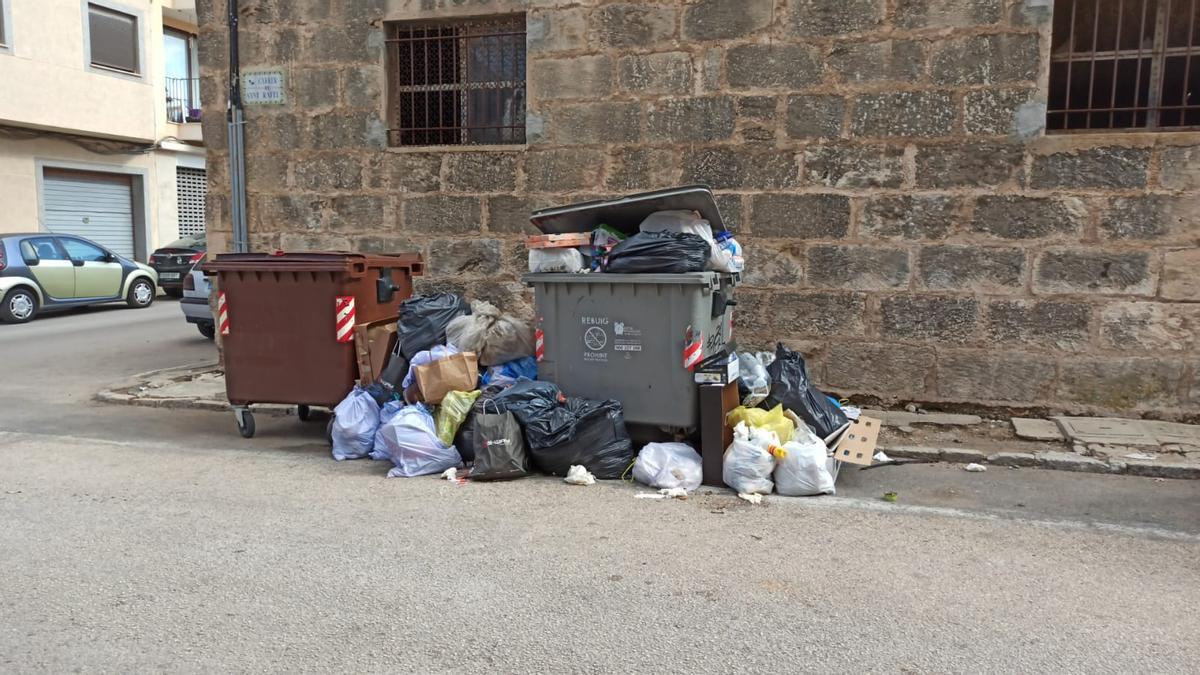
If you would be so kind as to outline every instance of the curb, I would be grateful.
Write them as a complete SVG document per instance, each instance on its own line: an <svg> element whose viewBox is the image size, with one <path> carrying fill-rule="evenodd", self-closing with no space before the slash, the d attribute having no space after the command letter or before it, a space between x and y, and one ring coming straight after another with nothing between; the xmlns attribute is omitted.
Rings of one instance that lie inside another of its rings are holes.
<svg viewBox="0 0 1200 675"><path fill-rule="evenodd" d="M104 403L167 409L190 410L201 410L213 412L230 412L232 408L228 401L208 399L141 397L126 392L126 390L145 385L148 381L158 378L197 375L218 369L217 363L205 363L180 366L140 373L95 394L93 400ZM254 413L278 416L285 416L293 414L295 406L276 404L260 404L253 407Z"/></svg>
<svg viewBox="0 0 1200 675"><path fill-rule="evenodd" d="M1115 459L1106 461L1069 452L1023 453L1006 452L986 453L982 451L964 448L941 448L908 446L880 447L890 457L962 464L974 463L1008 467L1022 467L1088 473L1129 475L1141 477L1200 480L1200 465L1160 459L1154 460Z"/></svg>

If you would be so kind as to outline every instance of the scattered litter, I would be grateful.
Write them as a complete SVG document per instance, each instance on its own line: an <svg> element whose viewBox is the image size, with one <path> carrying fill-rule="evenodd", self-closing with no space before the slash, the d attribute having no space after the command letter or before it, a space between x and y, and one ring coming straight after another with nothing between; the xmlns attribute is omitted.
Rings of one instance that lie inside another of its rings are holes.
<svg viewBox="0 0 1200 675"><path fill-rule="evenodd" d="M667 495L663 494L647 493L637 493L633 496L637 499L642 499L659 500L666 499Z"/></svg>
<svg viewBox="0 0 1200 675"><path fill-rule="evenodd" d="M679 487L673 488L659 489L659 494L667 498L688 499L688 492L685 488Z"/></svg>
<svg viewBox="0 0 1200 675"><path fill-rule="evenodd" d="M983 465L976 463L970 463L964 467L964 470L968 472L987 472L987 467Z"/></svg>
<svg viewBox="0 0 1200 675"><path fill-rule="evenodd" d="M563 482L574 485L591 485L595 483L596 479L594 475L587 471L585 467L578 465L571 465Z"/></svg>
<svg viewBox="0 0 1200 675"><path fill-rule="evenodd" d="M884 501L894 503L898 501L898 493L894 492L887 492L883 494L882 498Z"/></svg>
<svg viewBox="0 0 1200 675"><path fill-rule="evenodd" d="M848 405L841 408L843 413L849 420L855 420L859 418L861 414L861 408L857 406Z"/></svg>
<svg viewBox="0 0 1200 675"><path fill-rule="evenodd" d="M754 505L761 505L763 501L763 495L758 493L753 494L739 493L738 497Z"/></svg>
<svg viewBox="0 0 1200 675"><path fill-rule="evenodd" d="M1142 460L1154 460L1157 458L1155 455L1144 453L1137 452L1124 455L1123 458L1127 459Z"/></svg>
<svg viewBox="0 0 1200 675"><path fill-rule="evenodd" d="M888 462L892 460L886 453L882 451L878 451L873 457L874 462Z"/></svg>
<svg viewBox="0 0 1200 675"><path fill-rule="evenodd" d="M443 472L441 475L442 478L449 481L457 481L457 468L452 467Z"/></svg>

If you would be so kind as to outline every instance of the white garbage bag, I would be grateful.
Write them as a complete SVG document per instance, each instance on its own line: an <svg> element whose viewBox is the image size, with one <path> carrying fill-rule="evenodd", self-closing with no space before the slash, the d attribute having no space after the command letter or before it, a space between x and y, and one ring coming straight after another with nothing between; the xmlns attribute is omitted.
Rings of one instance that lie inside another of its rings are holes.
<svg viewBox="0 0 1200 675"><path fill-rule="evenodd" d="M335 407L331 430L332 442L332 455L336 461L359 459L366 457L373 451L375 435L380 423L380 408L370 393L360 387L355 387L345 399Z"/></svg>
<svg viewBox="0 0 1200 675"><path fill-rule="evenodd" d="M402 409L381 427L377 438L385 444L384 450L395 467L388 473L388 477L411 477L441 473L448 469L461 465L461 458L455 446L446 446L437 438L434 418L422 404L414 404Z"/></svg>
<svg viewBox="0 0 1200 675"><path fill-rule="evenodd" d="M783 452L777 454L774 475L775 487L779 494L789 496L810 496L835 493L835 481L829 469L828 450L824 442L813 433L805 424L797 430L792 440L782 446Z"/></svg>
<svg viewBox="0 0 1200 675"><path fill-rule="evenodd" d="M725 453L723 459L723 481L740 494L770 494L773 489L772 473L776 465L776 461L771 449L779 445L778 436L773 432L739 423L734 429L734 440Z"/></svg>
<svg viewBox="0 0 1200 675"><path fill-rule="evenodd" d="M530 273L577 273L585 269L586 264L582 254L577 248L548 248L544 249L529 249L528 266Z"/></svg>
<svg viewBox="0 0 1200 675"><path fill-rule="evenodd" d="M755 407L769 396L771 388L771 380L766 368L766 364L756 355L746 352L738 353L741 384L745 386L750 392L742 399L742 405L746 407Z"/></svg>
<svg viewBox="0 0 1200 675"><path fill-rule="evenodd" d="M667 210L653 213L642 222L639 228L641 232L666 232L695 234L710 243L711 251L708 269L715 271L731 273L736 271L732 265L732 261L716 242L709 221L701 217L698 212L687 210Z"/></svg>
<svg viewBox="0 0 1200 675"><path fill-rule="evenodd" d="M655 488L664 489L682 488L688 491L694 491L701 485L703 474L701 456L687 443L650 443L643 447L639 453L633 467L633 476L636 481Z"/></svg>

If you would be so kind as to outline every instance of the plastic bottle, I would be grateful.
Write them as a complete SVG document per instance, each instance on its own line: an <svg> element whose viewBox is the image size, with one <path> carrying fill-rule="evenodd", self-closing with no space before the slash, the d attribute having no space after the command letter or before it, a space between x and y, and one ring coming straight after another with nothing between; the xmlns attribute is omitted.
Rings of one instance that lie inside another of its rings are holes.
<svg viewBox="0 0 1200 675"><path fill-rule="evenodd" d="M720 249L728 260L731 271L739 273L744 270L745 264L742 246L734 238L732 233L728 231L722 231L716 235L715 239Z"/></svg>

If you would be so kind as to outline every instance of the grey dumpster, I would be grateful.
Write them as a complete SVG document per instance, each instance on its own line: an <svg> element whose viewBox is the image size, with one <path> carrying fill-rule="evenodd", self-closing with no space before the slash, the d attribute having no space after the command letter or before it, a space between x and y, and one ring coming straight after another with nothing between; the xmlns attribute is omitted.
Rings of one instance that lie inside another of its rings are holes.
<svg viewBox="0 0 1200 675"><path fill-rule="evenodd" d="M733 292L738 276L713 272L681 274L527 274L522 280L534 289L539 345L538 378L556 383L566 394L594 399L617 399L623 404L625 419L629 424L686 429L696 428L699 420L699 393L690 367L720 352L732 339ZM687 209L700 211L719 230L724 228L710 190L702 186L692 186L537 211L531 221L546 233L588 231L602 222L632 234L643 219L658 210Z"/></svg>
<svg viewBox="0 0 1200 675"><path fill-rule="evenodd" d="M532 274L522 279L534 288L541 358L538 364L538 379L554 382L569 395L598 399L616 398L623 404L626 423L693 429L698 423L698 392L690 366L720 351L731 340L732 276L710 272L672 275L668 274Z"/></svg>

